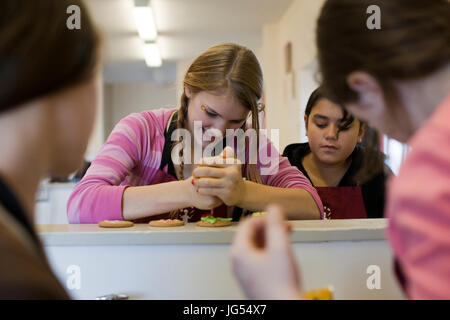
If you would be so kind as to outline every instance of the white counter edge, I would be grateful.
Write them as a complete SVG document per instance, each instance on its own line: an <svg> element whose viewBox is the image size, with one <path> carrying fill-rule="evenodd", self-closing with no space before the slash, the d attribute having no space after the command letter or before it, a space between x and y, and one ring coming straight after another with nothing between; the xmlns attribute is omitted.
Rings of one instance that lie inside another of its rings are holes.
<svg viewBox="0 0 450 320"><path fill-rule="evenodd" d="M123 229L106 229L100 228L96 225L38 225L38 233L45 246L91 246L122 245L203 244L231 244L237 228L236 222L231 227L219 228L200 228L191 223L183 227L169 228L152 228L145 224ZM291 242L318 242L341 241L367 241L386 240L386 219L362 219L357 220L311 221L292 221L293 229L291 233Z"/></svg>

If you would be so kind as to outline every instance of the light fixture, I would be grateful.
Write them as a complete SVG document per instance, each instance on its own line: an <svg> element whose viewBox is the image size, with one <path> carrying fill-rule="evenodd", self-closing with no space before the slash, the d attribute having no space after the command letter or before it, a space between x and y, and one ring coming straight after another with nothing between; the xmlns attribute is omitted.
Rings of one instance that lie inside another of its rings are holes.
<svg viewBox="0 0 450 320"><path fill-rule="evenodd" d="M159 67L162 65L162 61L159 48L157 44L155 43L157 38L157 32L152 9L149 5L149 0L135 0L134 14L139 35L144 44L144 50L145 60L148 67Z"/></svg>
<svg viewBox="0 0 450 320"><path fill-rule="evenodd" d="M157 32L155 22L153 16L153 12L151 7L147 6L135 6L134 9L134 15L136 22L139 35L144 41L155 41L157 37Z"/></svg>
<svg viewBox="0 0 450 320"><path fill-rule="evenodd" d="M145 43L144 47L145 53L145 60L148 67L159 67L163 64L162 63L161 57L158 45L155 43Z"/></svg>

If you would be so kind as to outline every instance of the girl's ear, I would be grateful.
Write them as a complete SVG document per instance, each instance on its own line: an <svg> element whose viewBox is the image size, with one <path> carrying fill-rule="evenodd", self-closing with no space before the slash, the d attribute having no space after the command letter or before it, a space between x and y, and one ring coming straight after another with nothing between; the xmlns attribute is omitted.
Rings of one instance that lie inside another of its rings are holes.
<svg viewBox="0 0 450 320"><path fill-rule="evenodd" d="M365 122L361 122L360 120L360 126L358 136L358 143L361 143L363 138L366 131L367 125Z"/></svg>
<svg viewBox="0 0 450 320"><path fill-rule="evenodd" d="M364 116L363 121L367 121L380 118L382 114L386 112L385 99L383 91L380 85L375 77L366 72L359 71L355 71L347 76L347 83L351 89L358 94L358 100L354 104L358 105L359 109L364 110Z"/></svg>
<svg viewBox="0 0 450 320"><path fill-rule="evenodd" d="M184 86L184 90L185 94L187 97L187 98L191 98L192 96L192 92L188 86Z"/></svg>

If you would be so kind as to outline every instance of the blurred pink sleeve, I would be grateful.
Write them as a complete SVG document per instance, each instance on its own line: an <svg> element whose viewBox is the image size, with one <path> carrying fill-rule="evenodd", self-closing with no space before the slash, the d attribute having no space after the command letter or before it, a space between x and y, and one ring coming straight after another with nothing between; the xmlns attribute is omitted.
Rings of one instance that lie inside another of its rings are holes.
<svg viewBox="0 0 450 320"><path fill-rule="evenodd" d="M410 299L450 299L450 128L447 123L450 118L450 95L445 103L440 107L416 134L411 141L411 151L403 164L397 177L390 180L388 192L387 213L389 219L388 236L406 282L406 293Z"/></svg>

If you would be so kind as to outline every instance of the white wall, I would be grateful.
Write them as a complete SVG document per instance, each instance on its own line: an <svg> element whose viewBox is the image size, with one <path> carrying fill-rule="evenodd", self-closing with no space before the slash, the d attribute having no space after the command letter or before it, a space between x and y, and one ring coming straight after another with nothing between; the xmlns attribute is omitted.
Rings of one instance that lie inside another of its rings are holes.
<svg viewBox="0 0 450 320"><path fill-rule="evenodd" d="M176 77L176 98L178 104L180 102L181 96L183 92L183 83L185 75L187 71L194 59L188 59L186 60L181 60L177 62Z"/></svg>
<svg viewBox="0 0 450 320"><path fill-rule="evenodd" d="M105 95L105 137L107 137L116 124L124 117L135 112L140 112L151 109L164 108L177 108L178 104L175 84L138 83L123 83L119 84L106 84L104 89Z"/></svg>
<svg viewBox="0 0 450 320"><path fill-rule="evenodd" d="M262 66L265 78L265 86L267 125L268 129L280 129L280 153L287 144L302 141L306 138L300 132L304 132L303 115L304 106L303 102L313 86L311 66L316 56L315 39L315 27L317 18L324 0L294 0L290 6L278 22L263 26ZM292 74L285 74L285 47L288 42L292 42Z"/></svg>
<svg viewBox="0 0 450 320"><path fill-rule="evenodd" d="M98 91L97 102L97 106L96 119L94 125L93 131L90 138L85 157L89 159L93 158L97 153L104 141L104 97L103 76L104 75L100 74L97 80Z"/></svg>

